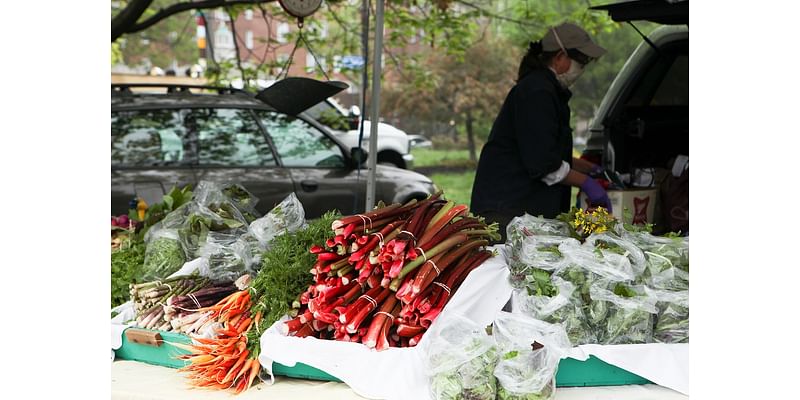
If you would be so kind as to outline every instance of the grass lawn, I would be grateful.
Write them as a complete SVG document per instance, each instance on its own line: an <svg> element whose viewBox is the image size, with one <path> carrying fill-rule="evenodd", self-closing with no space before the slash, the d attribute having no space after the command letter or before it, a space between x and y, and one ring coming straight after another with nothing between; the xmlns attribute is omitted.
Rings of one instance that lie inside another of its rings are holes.
<svg viewBox="0 0 800 400"><path fill-rule="evenodd" d="M475 172L474 170L463 173L455 174L447 174L443 173L439 174L434 174L430 176L433 181L444 193L446 198L454 201L458 204L464 204L469 206L471 197L472 186L474 180Z"/></svg>
<svg viewBox="0 0 800 400"><path fill-rule="evenodd" d="M469 160L469 153L467 149L459 150L445 150L423 149L412 149L411 152L414 157L414 167L450 166L474 166Z"/></svg>

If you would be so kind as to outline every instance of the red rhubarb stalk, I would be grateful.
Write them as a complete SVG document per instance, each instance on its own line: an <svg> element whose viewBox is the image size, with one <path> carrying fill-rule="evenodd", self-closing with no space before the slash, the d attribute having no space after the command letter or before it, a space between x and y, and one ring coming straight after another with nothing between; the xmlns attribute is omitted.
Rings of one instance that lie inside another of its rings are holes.
<svg viewBox="0 0 800 400"><path fill-rule="evenodd" d="M399 324L397 328L397 334L402 337L412 337L424 331L424 328L421 326L414 326L406 324Z"/></svg>
<svg viewBox="0 0 800 400"><path fill-rule="evenodd" d="M394 296L387 296L386 300L382 303L378 313L374 316L365 336L363 342L367 347L371 348L375 347L378 341L378 337L382 330L384 323L388 317L385 313L390 313L394 308L397 302L397 298Z"/></svg>
<svg viewBox="0 0 800 400"><path fill-rule="evenodd" d="M412 294L412 298L417 295L423 290L444 270L465 254L480 246L486 246L490 243L486 240L471 240L449 252L438 260L432 260L426 263L420 268L420 272L416 275L415 279L411 286Z"/></svg>
<svg viewBox="0 0 800 400"><path fill-rule="evenodd" d="M467 213L468 209L466 205L455 205L446 210L437 221L436 217L432 220L424 232L425 232L419 240L419 243L424 243L428 241L438 233L456 217ZM442 208L444 210L449 204Z"/></svg>
<svg viewBox="0 0 800 400"><path fill-rule="evenodd" d="M437 255L450 249L456 245L467 240L467 234L460 233L452 236L427 252L426 255L428 259L432 258ZM389 286L393 291L397 291L404 277L422 264L426 260L423 258L417 258L417 259L407 264L394 279Z"/></svg>
<svg viewBox="0 0 800 400"><path fill-rule="evenodd" d="M387 318L384 322L383 326L379 335L378 340L375 347L377 351L382 351L389 348L392 343L390 339L392 331L394 324L394 318ZM391 315L396 316L399 312L401 304L397 303L391 312Z"/></svg>
<svg viewBox="0 0 800 400"><path fill-rule="evenodd" d="M414 347L418 344L422 337L424 333L425 332L420 332L419 334L410 339L409 340L409 345L410 347Z"/></svg>
<svg viewBox="0 0 800 400"><path fill-rule="evenodd" d="M387 296L388 298L390 291L382 287L380 292L377 296L373 298L375 303L368 301L350 321L347 325L347 329L348 333L353 333L357 331L362 323L369 314L374 310L376 305L384 301Z"/></svg>

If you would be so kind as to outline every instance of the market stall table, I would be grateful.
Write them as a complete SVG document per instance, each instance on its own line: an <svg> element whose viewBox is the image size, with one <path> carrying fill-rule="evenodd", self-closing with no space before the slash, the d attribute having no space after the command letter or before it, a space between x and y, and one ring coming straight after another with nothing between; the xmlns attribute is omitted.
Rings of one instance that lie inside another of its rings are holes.
<svg viewBox="0 0 800 400"><path fill-rule="evenodd" d="M243 400L252 399L288 400L324 398L330 400L364 400L343 383L296 379L278 376L274 385L270 386L262 382L239 395L235 396L228 392L190 388L185 378L174 369L125 360L115 360L111 366L111 398L136 400L143 399L230 399L234 398ZM570 388L557 388L555 400L577 400L581 399L604 400L629 400L637 399L660 400L683 400L689 398L677 392L657 385L638 385Z"/></svg>

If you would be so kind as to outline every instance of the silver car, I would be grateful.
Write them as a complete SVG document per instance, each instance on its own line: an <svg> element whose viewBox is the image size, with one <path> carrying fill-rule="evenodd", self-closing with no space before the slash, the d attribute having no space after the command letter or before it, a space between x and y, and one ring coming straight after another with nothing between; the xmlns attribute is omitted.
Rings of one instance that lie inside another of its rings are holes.
<svg viewBox="0 0 800 400"><path fill-rule="evenodd" d="M195 185L202 180L239 183L260 199L257 210L265 213L293 191L303 204L308 218L313 218L335 208L344 214L364 212L367 170L356 163L355 157L367 158L361 149L348 149L316 121L302 113L294 116L281 112L246 92L224 88L204 88L172 85L159 88L143 85L147 92L135 92L137 85L112 85L111 110L111 202L113 215L126 214L133 198L141 198L150 204L157 201L174 186ZM377 166L376 200L392 203L424 198L436 191L432 180L418 173L393 167Z"/></svg>

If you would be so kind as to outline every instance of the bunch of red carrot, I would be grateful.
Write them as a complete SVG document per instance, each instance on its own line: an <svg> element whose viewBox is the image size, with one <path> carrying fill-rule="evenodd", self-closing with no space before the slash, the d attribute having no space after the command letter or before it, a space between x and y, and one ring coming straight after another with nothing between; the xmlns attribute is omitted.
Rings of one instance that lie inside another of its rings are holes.
<svg viewBox="0 0 800 400"><path fill-rule="evenodd" d="M250 312L252 305L250 290L246 289L234 293L212 306L199 310L209 314L209 318L218 322L217 337L209 339L203 338L194 338L196 344L188 345L177 343L172 344L189 352L179 357L189 363L180 370L187 373L193 386L220 389L234 389L237 394L250 387L260 371L260 365L257 354L249 354L247 333L253 326L257 326L261 317L260 312L252 316Z"/></svg>
<svg viewBox="0 0 800 400"><path fill-rule="evenodd" d="M389 205L364 214L341 218L332 224L334 236L321 245L314 246L309 250L318 257L311 271L314 281L295 303L296 316L283 325L286 334L356 342L381 350L391 347L415 346L469 273L492 255L485 248L491 239L498 237L496 225L488 226L481 219L469 215L467 207L443 199L437 194L423 201Z"/></svg>

